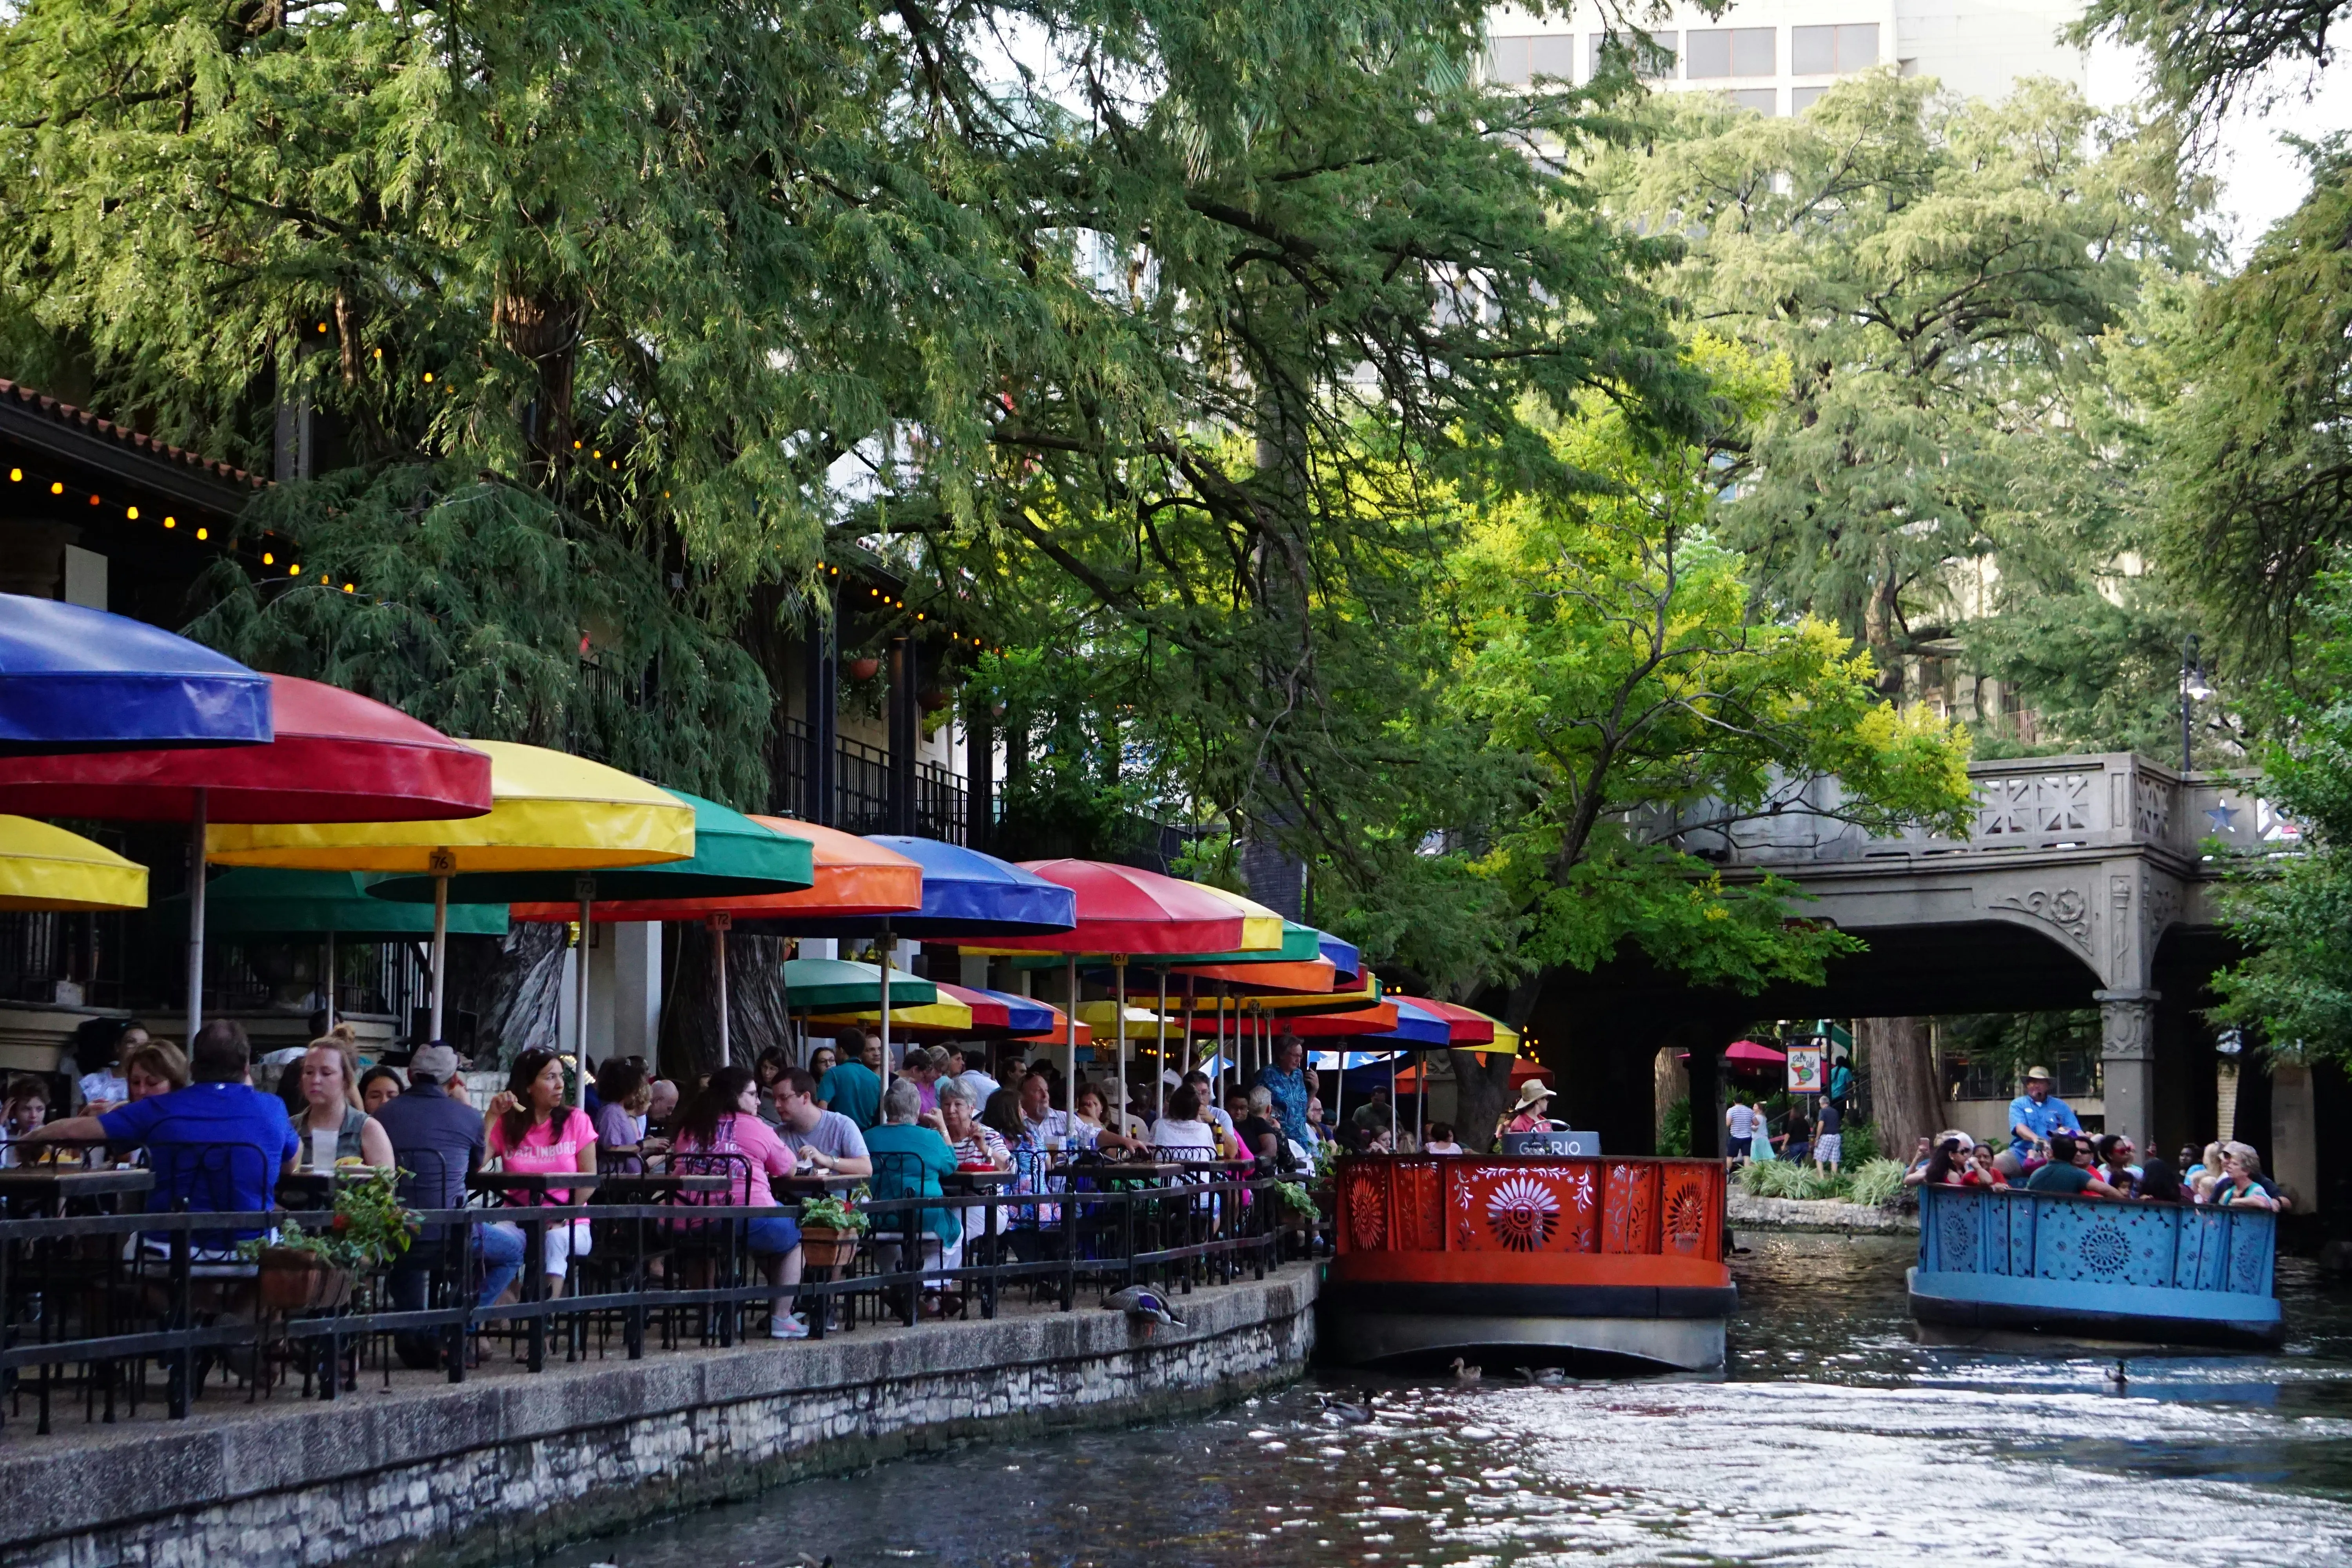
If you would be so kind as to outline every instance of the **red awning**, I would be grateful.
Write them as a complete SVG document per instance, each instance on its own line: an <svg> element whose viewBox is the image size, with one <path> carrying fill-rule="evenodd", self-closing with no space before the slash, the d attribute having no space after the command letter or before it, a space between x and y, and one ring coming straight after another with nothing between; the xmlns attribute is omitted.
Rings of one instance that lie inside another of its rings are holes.
<svg viewBox="0 0 2352 1568"><path fill-rule="evenodd" d="M273 674L273 742L253 746L0 758L0 811L33 816L67 816L118 821L192 821L198 789L205 791L205 817L215 825L426 821L482 816L492 808L489 757L390 707L330 685Z"/></svg>

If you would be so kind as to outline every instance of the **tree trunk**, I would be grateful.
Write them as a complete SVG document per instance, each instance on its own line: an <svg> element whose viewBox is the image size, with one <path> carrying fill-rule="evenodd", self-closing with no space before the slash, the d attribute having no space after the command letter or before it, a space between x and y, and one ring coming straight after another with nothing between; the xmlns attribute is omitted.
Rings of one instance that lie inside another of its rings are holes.
<svg viewBox="0 0 2352 1568"><path fill-rule="evenodd" d="M1935 1082L1927 1020L1919 1017L1857 1019L1856 1037L1869 1084L1873 1118L1878 1131L1881 1153L1908 1161L1919 1137L1931 1137L1942 1125L1941 1107Z"/></svg>
<svg viewBox="0 0 2352 1568"><path fill-rule="evenodd" d="M558 1042L558 1001L568 935L566 925L551 922L514 923L504 939L450 938L451 971L446 1003L451 1013L472 1011L478 1020L472 1056L479 1068L505 1067L528 1048L555 1049Z"/></svg>
<svg viewBox="0 0 2352 1568"><path fill-rule="evenodd" d="M1678 1047L1660 1046L1654 1056L1653 1068L1654 1137L1662 1139L1666 1114L1675 1100L1687 1100L1690 1096L1690 1078L1682 1062Z"/></svg>
<svg viewBox="0 0 2352 1568"><path fill-rule="evenodd" d="M1512 1102L1511 1074L1515 1058L1500 1054L1481 1055L1465 1047L1449 1047L1448 1052L1456 1082L1455 1139L1466 1149L1483 1152L1490 1148L1498 1119Z"/></svg>
<svg viewBox="0 0 2352 1568"><path fill-rule="evenodd" d="M680 926L674 967L661 1016L658 1052L661 1074L688 1089L721 1065L718 1023L718 985L712 934L707 926L695 923ZM789 1039L782 965L785 939L730 932L727 938L730 1048L735 1064L749 1067L765 1048L786 1046Z"/></svg>

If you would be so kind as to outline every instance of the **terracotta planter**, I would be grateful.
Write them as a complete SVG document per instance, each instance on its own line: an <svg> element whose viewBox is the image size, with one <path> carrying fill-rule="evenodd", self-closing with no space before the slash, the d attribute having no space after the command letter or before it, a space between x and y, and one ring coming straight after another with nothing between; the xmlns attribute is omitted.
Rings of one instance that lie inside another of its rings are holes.
<svg viewBox="0 0 2352 1568"><path fill-rule="evenodd" d="M880 659L871 657L858 657L847 661L845 668L853 680L861 682L870 680L880 671Z"/></svg>
<svg viewBox="0 0 2352 1568"><path fill-rule="evenodd" d="M862 1234L852 1230L819 1226L802 1228L804 1267L838 1268L846 1266L856 1257Z"/></svg>
<svg viewBox="0 0 2352 1568"><path fill-rule="evenodd" d="M258 1258L259 1300L264 1310L280 1312L334 1310L347 1302L354 1279L351 1271L329 1267L313 1254L289 1248L266 1248Z"/></svg>

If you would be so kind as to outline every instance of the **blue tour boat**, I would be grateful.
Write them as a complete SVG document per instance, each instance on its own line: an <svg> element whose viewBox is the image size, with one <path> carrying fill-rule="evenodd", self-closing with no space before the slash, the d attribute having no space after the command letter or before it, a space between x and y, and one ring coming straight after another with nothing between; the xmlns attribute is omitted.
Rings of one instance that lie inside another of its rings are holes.
<svg viewBox="0 0 2352 1568"><path fill-rule="evenodd" d="M2284 1331L2273 1284L2277 1216L2260 1209L2133 1203L2101 1198L1969 1188L1922 1187L1919 1261L1908 1275L1911 1314L1922 1323L1969 1328L2026 1329L2100 1339L2263 1347L2277 1345Z"/></svg>

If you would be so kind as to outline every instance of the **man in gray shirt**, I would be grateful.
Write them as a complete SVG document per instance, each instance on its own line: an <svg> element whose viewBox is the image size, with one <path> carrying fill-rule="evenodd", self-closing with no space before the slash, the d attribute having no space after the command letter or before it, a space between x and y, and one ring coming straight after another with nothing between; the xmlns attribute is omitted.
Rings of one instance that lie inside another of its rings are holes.
<svg viewBox="0 0 2352 1568"><path fill-rule="evenodd" d="M847 1116L825 1109L814 1100L815 1081L803 1068L788 1067L771 1087L785 1141L793 1147L796 1159L819 1173L870 1176L873 1167L870 1154L857 1124Z"/></svg>

